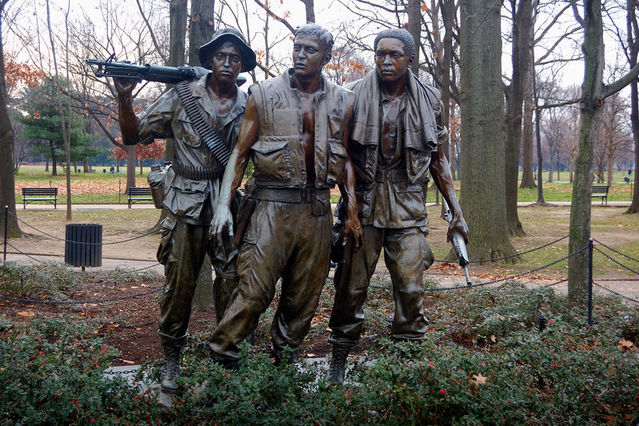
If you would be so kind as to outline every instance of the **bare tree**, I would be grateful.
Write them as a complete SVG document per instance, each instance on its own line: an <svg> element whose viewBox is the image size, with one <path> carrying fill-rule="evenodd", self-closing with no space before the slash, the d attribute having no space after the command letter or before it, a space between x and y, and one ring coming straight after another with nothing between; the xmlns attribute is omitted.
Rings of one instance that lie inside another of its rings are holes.
<svg viewBox="0 0 639 426"><path fill-rule="evenodd" d="M510 241L507 223L504 178L503 93L501 83L501 44L500 3L492 0L462 0L460 4L461 24L460 40L461 48L461 123L462 155L461 204L470 229L471 239L468 247L469 255L474 259L488 259L516 253Z"/></svg>
<svg viewBox="0 0 639 426"><path fill-rule="evenodd" d="M72 220L71 189L71 182L70 175L71 171L70 150L70 141L69 128L66 121L62 103L62 93L61 90L57 97L58 108L61 121L61 130L65 148L66 174L67 195L66 214L67 221ZM49 0L46 0L47 24L55 73L54 78L57 89L62 89L60 82L55 44L51 22L50 4ZM68 15L70 7L70 1L68 1L67 8L65 15L65 27L68 32ZM70 98L67 98L68 113L66 117L70 120L71 116ZM68 62L68 53L67 55L67 64Z"/></svg>
<svg viewBox="0 0 639 426"><path fill-rule="evenodd" d="M532 0L509 0L512 17L512 77L509 84L504 87L506 102L505 131L505 186L506 208L508 224L508 229L511 235L525 235L524 231L517 212L517 197L522 121L522 110L524 97L525 79L529 72L531 64L531 57L529 48L531 44L533 31L533 13Z"/></svg>
<svg viewBox="0 0 639 426"><path fill-rule="evenodd" d="M571 206L569 252L574 253L585 248L590 237L591 207L591 173L593 161L593 126L600 115L604 100L635 80L639 74L639 66L635 65L627 74L610 84L604 85L603 80L604 59L603 26L601 7L601 0L584 0L583 17L579 12L576 0L571 0L575 18L584 28L584 41L582 47L584 55L585 71L581 97L581 113L579 147L576 163ZM588 258L584 252L569 259L568 286L568 297L575 302L584 300L587 289Z"/></svg>
<svg viewBox="0 0 639 426"><path fill-rule="evenodd" d="M0 158L0 229L3 240L5 234L8 237L19 237L22 233L17 220L15 200L15 184L13 158L14 148L14 133L11 124L7 107L8 103L5 76L4 49L2 35L5 8L9 0L2 0L0 3L0 150L3 154ZM4 208L8 205L8 209ZM5 230L5 222L7 225Z"/></svg>

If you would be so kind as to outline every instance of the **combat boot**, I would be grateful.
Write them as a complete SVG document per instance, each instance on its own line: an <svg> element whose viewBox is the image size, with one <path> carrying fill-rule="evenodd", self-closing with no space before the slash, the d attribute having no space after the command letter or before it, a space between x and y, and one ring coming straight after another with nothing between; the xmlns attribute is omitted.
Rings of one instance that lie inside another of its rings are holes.
<svg viewBox="0 0 639 426"><path fill-rule="evenodd" d="M180 370L179 363L181 347L170 345L164 345L164 362L161 379L161 387L163 392L170 393L175 393L177 389L176 379L180 376Z"/></svg>
<svg viewBox="0 0 639 426"><path fill-rule="evenodd" d="M327 382L332 383L343 383L345 375L346 360L350 351L350 347L342 345L333 345L332 356L326 379Z"/></svg>

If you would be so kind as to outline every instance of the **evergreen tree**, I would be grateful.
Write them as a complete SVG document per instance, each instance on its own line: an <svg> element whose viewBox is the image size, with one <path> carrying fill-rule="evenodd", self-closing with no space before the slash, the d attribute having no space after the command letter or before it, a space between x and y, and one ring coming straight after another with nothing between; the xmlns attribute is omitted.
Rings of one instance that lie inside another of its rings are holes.
<svg viewBox="0 0 639 426"><path fill-rule="evenodd" d="M57 107L55 95L58 90L53 78L45 78L39 86L25 89L21 109L23 114L16 117L24 126L21 136L32 141L31 150L33 154L42 154L46 158L51 160L52 166L52 175L57 175L57 163L60 161L64 162L65 155L64 150L64 141L62 135L60 111ZM86 122L80 115L72 113L70 121L71 162L77 162L99 154L101 150L91 146L90 142L94 139L93 135L85 134ZM65 122L70 120L65 114ZM63 92L68 89L66 87L62 87Z"/></svg>

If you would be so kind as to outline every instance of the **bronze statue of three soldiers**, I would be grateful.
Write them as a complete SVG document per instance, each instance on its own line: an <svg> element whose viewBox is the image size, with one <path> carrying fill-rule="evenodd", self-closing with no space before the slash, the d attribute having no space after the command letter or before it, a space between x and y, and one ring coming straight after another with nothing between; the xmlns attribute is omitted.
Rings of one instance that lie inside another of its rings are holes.
<svg viewBox="0 0 639 426"><path fill-rule="evenodd" d="M281 279L281 295L271 328L273 355L279 363L287 346L294 357L308 331L330 268L331 243L334 252L343 251L335 272L336 297L330 321L333 350L327 381L343 382L347 355L359 339L364 318L363 308L369 283L382 248L393 286L395 313L390 333L394 340L423 340L425 336L423 273L434 261L427 240L426 189L430 174L453 212L447 237L458 231L467 242L468 230L455 194L451 172L441 144L448 134L440 119L440 92L420 82L409 68L414 59L415 43L408 31L396 29L382 31L374 41L376 71L345 88L329 83L321 72L332 56L333 36L315 23L297 28L293 42L292 67L279 76L250 86L248 96L236 86L238 74L256 67L255 55L237 29L221 29L199 50L201 65L212 70L205 77L169 90L138 118L132 111L130 82L117 80L121 128L125 144L150 143L155 138L174 138L175 157L164 178L164 207L168 210L157 258L165 267L166 283L161 305L159 334L165 353L161 390L174 393L179 372L179 352L186 339L193 294L204 255L210 253L216 273L215 301L218 324L207 345L215 361L232 368L240 359L238 344L251 333L274 297L276 282ZM237 195L249 158L254 166L250 192L236 211ZM330 191L337 184L340 190L338 239L334 239ZM203 128L218 135L217 143L210 143Z"/></svg>

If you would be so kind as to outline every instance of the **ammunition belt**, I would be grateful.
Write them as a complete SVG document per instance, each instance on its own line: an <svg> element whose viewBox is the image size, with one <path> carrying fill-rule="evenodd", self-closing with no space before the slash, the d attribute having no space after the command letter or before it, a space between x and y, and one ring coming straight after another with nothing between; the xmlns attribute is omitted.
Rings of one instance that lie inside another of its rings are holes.
<svg viewBox="0 0 639 426"><path fill-rule="evenodd" d="M186 112L197 132L218 162L225 166L230 158L230 151L223 141L211 126L197 99L192 94L187 81L183 81L175 85L175 88Z"/></svg>
<svg viewBox="0 0 639 426"><path fill-rule="evenodd" d="M221 179L224 173L224 166L217 164L216 166L208 167L203 167L187 166L177 162L173 162L171 167L177 175L188 179L197 180L210 180Z"/></svg>

